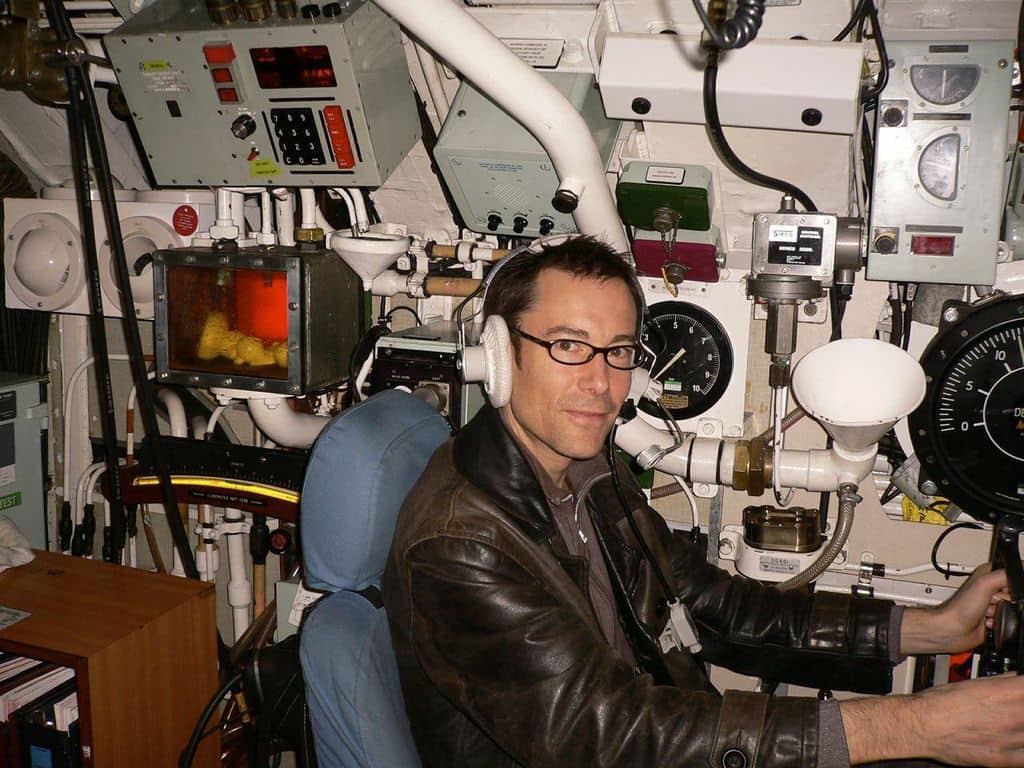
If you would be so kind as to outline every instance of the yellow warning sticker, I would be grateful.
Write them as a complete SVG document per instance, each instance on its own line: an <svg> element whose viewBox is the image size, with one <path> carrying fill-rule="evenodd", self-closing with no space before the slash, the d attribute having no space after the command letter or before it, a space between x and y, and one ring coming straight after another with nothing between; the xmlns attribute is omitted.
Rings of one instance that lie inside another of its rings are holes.
<svg viewBox="0 0 1024 768"><path fill-rule="evenodd" d="M149 60L140 62L140 69L144 72L163 72L171 70L172 66L170 62L165 60Z"/></svg>
<svg viewBox="0 0 1024 768"><path fill-rule="evenodd" d="M280 175L282 172L279 166L273 160L266 158L258 158L249 161L249 171L251 176L260 177L268 177Z"/></svg>
<svg viewBox="0 0 1024 768"><path fill-rule="evenodd" d="M902 496L902 507L903 517L904 521L930 524L945 525L949 525L949 520L944 517L937 509L943 509L949 503L944 499L936 499L932 508L923 508L919 506L906 496Z"/></svg>

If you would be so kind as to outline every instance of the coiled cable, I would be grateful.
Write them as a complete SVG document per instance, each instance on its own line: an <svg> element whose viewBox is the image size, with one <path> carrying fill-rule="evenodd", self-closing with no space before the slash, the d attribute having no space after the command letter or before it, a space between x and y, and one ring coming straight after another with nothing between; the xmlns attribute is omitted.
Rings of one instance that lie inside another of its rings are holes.
<svg viewBox="0 0 1024 768"><path fill-rule="evenodd" d="M754 40L762 24L765 8L765 0L737 0L733 16L722 23L720 29L713 24L706 9L699 0L692 1L710 40L717 49L735 49L743 47Z"/></svg>

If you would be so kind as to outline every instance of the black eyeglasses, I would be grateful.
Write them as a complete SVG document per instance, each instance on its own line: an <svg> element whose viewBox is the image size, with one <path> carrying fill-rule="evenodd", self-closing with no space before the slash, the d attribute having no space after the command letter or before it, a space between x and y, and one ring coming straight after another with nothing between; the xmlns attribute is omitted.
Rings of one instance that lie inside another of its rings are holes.
<svg viewBox="0 0 1024 768"><path fill-rule="evenodd" d="M547 349L551 358L561 364L573 366L587 364L598 353L602 354L610 367L620 370L632 370L640 365L641 359L638 346L634 344L622 344L605 347L598 347L576 339L562 338L548 341L531 335L517 328L511 328L512 333Z"/></svg>

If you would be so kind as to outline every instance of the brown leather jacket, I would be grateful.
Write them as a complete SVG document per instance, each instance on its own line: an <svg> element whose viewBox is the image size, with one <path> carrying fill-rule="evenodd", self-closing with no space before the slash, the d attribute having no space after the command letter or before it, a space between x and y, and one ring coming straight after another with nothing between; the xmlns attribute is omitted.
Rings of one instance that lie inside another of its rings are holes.
<svg viewBox="0 0 1024 768"><path fill-rule="evenodd" d="M709 682L702 661L719 664L747 674L818 687L885 693L891 686L888 635L890 602L824 594L782 593L712 567L686 534L672 533L623 471L637 524L697 624L703 650L699 658L675 649L663 655L656 641L668 618L663 597L633 535L608 477L596 481L581 499L594 523L616 595L620 616L639 665L634 670L606 643L586 594L586 561L569 555L553 523L540 485L494 409L486 407L468 427L437 451L401 511L383 582L383 593L413 734L425 766L709 766L716 768L815 768L818 754L818 701L743 692L718 693Z"/></svg>

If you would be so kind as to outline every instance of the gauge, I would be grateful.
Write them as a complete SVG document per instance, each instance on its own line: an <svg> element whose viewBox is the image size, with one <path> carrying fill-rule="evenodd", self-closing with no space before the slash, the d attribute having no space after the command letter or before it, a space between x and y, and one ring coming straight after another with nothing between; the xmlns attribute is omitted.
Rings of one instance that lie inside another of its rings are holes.
<svg viewBox="0 0 1024 768"><path fill-rule="evenodd" d="M965 100L975 89L980 81L981 73L980 67L973 65L956 65L933 64L911 66L910 78L915 91L925 100L937 105L950 105Z"/></svg>
<svg viewBox="0 0 1024 768"><path fill-rule="evenodd" d="M944 312L959 311L961 319L943 328L924 353L921 361L929 381L926 399L909 418L911 437L922 467L922 479L934 482L939 494L950 499L973 516L993 521L1006 514L1024 515L1024 296L1006 296L972 307L958 303L949 305Z"/></svg>
<svg viewBox="0 0 1024 768"><path fill-rule="evenodd" d="M959 161L961 138L958 133L950 133L941 136L931 141L921 153L918 163L918 176L923 187L932 195L943 200L954 200L957 195Z"/></svg>
<svg viewBox="0 0 1024 768"><path fill-rule="evenodd" d="M733 358L732 347L722 326L711 314L696 305L679 301L666 301L651 306L641 336L643 343L658 353L650 372L663 386L662 404L675 419L691 418L704 413L716 404L725 392L733 371ZM657 418L664 418L664 414L656 404L643 400L640 407L647 413Z"/></svg>

